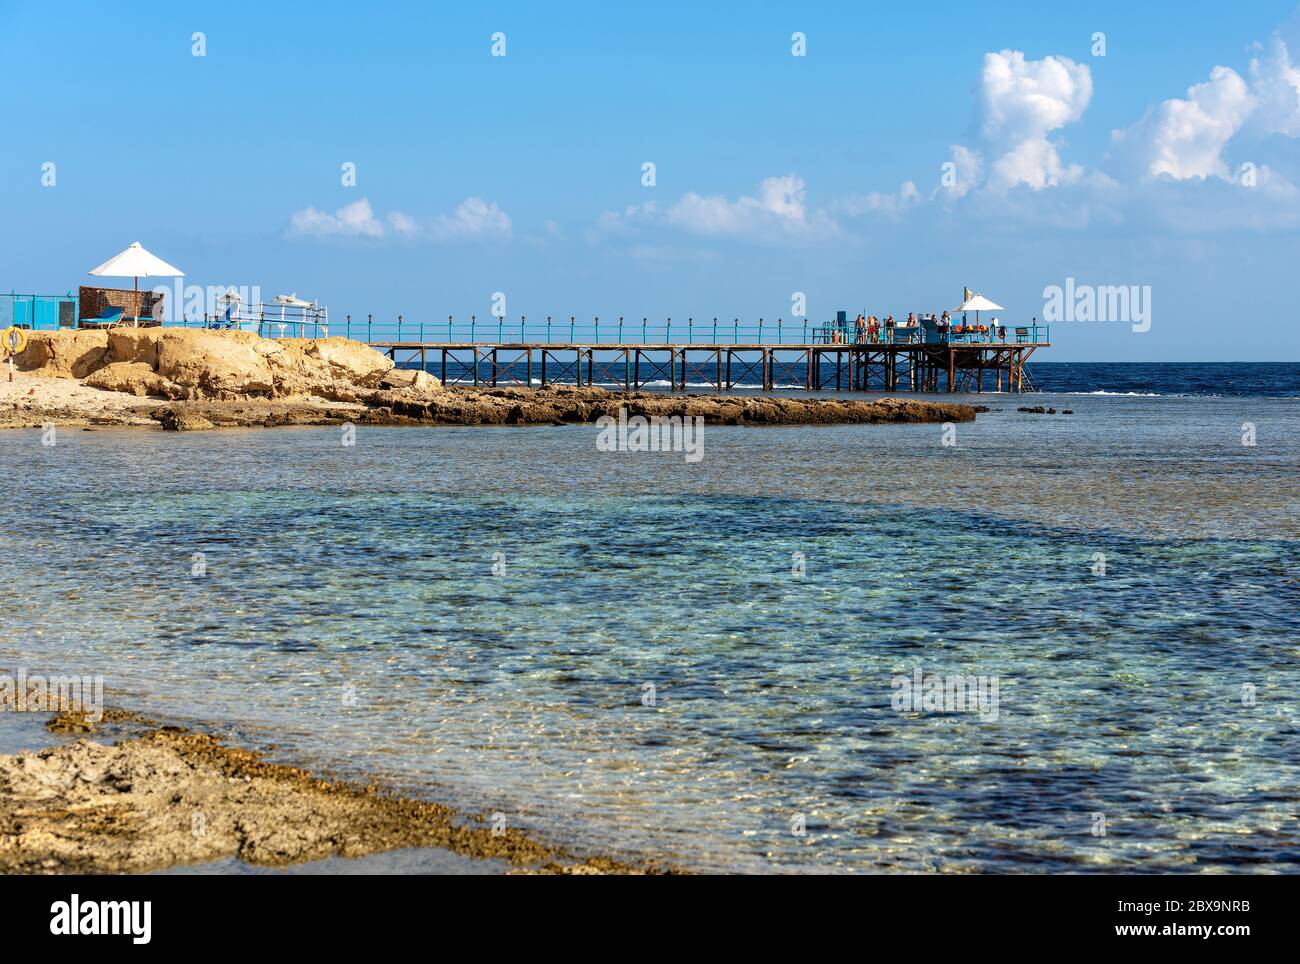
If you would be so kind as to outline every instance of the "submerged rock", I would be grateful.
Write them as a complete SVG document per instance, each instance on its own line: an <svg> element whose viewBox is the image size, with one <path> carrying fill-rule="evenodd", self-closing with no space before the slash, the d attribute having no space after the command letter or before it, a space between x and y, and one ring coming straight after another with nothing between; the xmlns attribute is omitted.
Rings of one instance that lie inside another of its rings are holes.
<svg viewBox="0 0 1300 964"><path fill-rule="evenodd" d="M448 424L544 424L590 422L605 416L618 418L622 409L627 417L702 417L707 424L746 425L967 422L976 419L974 406L899 398L873 400L711 395L671 395L656 393L618 393L599 388L553 386L544 388L447 389L431 397L417 398L394 392L376 392L371 402L396 416L427 423Z"/></svg>
<svg viewBox="0 0 1300 964"><path fill-rule="evenodd" d="M216 425L203 415L197 412L176 408L167 408L158 413L158 420L164 429L175 431L198 431L214 429Z"/></svg>
<svg viewBox="0 0 1300 964"><path fill-rule="evenodd" d="M172 727L152 728L139 716L109 709L102 722L143 732L109 744L82 738L37 752L0 757L0 873L136 873L233 857L251 864L277 866L335 856L352 857L401 848L438 847L466 856L500 860L513 871L535 873L664 873L672 869L654 864L634 865L604 857L583 857L535 840L516 828L497 830L482 815L461 813L438 803L399 796L378 786L330 782L302 769L267 761L257 752L224 745L213 737ZM55 732L80 735L96 731L97 724L83 715L55 721Z"/></svg>

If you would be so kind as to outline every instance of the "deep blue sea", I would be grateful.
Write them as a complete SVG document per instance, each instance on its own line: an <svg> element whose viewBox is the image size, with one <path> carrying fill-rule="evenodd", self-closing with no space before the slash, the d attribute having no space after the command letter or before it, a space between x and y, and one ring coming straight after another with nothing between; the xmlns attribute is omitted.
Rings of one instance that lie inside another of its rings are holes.
<svg viewBox="0 0 1300 964"><path fill-rule="evenodd" d="M1093 393L1171 395L1221 397L1225 396L1300 397L1300 363L1126 363L1030 362L1029 369L1036 384L1042 391L1057 393Z"/></svg>
<svg viewBox="0 0 1300 964"><path fill-rule="evenodd" d="M599 451L597 427L359 428L352 447L335 427L181 433L141 430L59 430L53 447L36 430L0 433L0 462L10 487L0 509L0 672L103 674L112 702L275 748L276 757L441 799L592 853L660 857L700 871L1296 872L1300 862L1300 366L1034 365L1044 395L970 397L991 409L964 424L771 428L707 426L699 463L672 452ZM1017 411L1026 404L1057 408L1054 416Z"/></svg>

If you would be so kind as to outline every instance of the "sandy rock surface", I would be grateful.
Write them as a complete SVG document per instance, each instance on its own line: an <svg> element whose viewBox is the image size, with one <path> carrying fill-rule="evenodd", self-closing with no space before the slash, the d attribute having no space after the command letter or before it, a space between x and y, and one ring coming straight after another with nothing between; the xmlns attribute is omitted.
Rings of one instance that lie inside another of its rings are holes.
<svg viewBox="0 0 1300 964"><path fill-rule="evenodd" d="M525 872L564 873L643 872L637 868L602 858L577 859L513 830L496 833L481 819L467 818L442 805L381 794L375 787L359 787L324 781L299 768L265 762L258 753L225 746L210 736L164 727L110 746L86 738L35 753L0 756L0 873L108 873L139 872L230 857L256 864L279 865L333 856L356 856L403 847L439 847L467 856L501 858ZM84 732L79 720L55 719L61 732Z"/></svg>
<svg viewBox="0 0 1300 964"><path fill-rule="evenodd" d="M322 339L264 339L251 332L164 327L160 328L31 332L25 349L15 359L17 370L48 377L90 379L92 386L144 396L178 399L226 398L232 396L278 398L307 395L329 398L335 393L375 388L393 367L392 360L363 344L338 337Z"/></svg>

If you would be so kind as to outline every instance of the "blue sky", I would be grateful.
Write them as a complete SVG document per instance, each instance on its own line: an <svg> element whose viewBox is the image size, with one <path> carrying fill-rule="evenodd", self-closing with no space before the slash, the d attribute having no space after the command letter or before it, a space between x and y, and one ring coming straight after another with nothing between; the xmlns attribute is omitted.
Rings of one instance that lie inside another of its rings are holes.
<svg viewBox="0 0 1300 964"><path fill-rule="evenodd" d="M953 307L966 284L1006 306L1006 323L1043 315L1046 285L1150 285L1151 330L1116 321L1054 323L1052 360L1297 360L1295 257L1300 208L1300 35L1293 2L1139 4L1123 3L764 4L498 5L446 10L427 4L132 4L132 16L101 4L0 3L6 134L0 161L0 290L62 292L84 282L86 270L135 240L186 270L189 284L260 285L265 296L295 291L346 315L430 321L489 314L493 292L505 292L509 316L790 318L794 292L803 292L815 322L844 309L882 314ZM505 33L506 56L492 57L492 34ZM791 55L794 32L806 35L806 56ZM642 186L642 163L654 162L656 185ZM341 184L344 163L356 164L356 186ZM54 162L55 186L42 186L44 163ZM193 56L193 33L204 33L205 56ZM1105 56L1094 56L1095 33L1105 33Z"/></svg>

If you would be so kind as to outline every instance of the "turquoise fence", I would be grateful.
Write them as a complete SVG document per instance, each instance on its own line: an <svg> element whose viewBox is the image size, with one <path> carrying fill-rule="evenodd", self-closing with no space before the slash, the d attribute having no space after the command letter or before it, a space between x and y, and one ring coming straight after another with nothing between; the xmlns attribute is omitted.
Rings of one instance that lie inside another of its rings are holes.
<svg viewBox="0 0 1300 964"><path fill-rule="evenodd" d="M1039 323L1001 328L998 334L971 330L929 331L921 327L902 328L870 334L855 332L853 322L766 321L760 318L757 323L727 322L714 319L698 322L691 318L684 321L629 321L625 319L580 321L573 317L530 323L525 316L516 321L493 318L479 320L473 315L468 322L450 317L445 322L407 321L400 315L396 322L348 317L330 327L330 334L340 334L356 340L383 343L528 344L651 344L752 345L952 343L966 344L1039 343L1050 341L1050 327Z"/></svg>
<svg viewBox="0 0 1300 964"><path fill-rule="evenodd" d="M338 335L365 342L484 344L639 344L764 345L949 343L953 344L1050 343L1050 326L1044 324L1006 325L993 332L955 326L945 332L922 326L859 333L853 321L811 323L805 320L744 322L713 319L651 320L552 318L531 322L523 315L516 321L498 318L456 320L453 315L442 321L375 320L373 314L331 323L321 309L283 311L279 306L240 308L233 316L218 315L172 323L177 326L254 331L268 338ZM12 293L0 295L0 328L12 324L37 330L75 327L79 322L75 295L21 295Z"/></svg>

